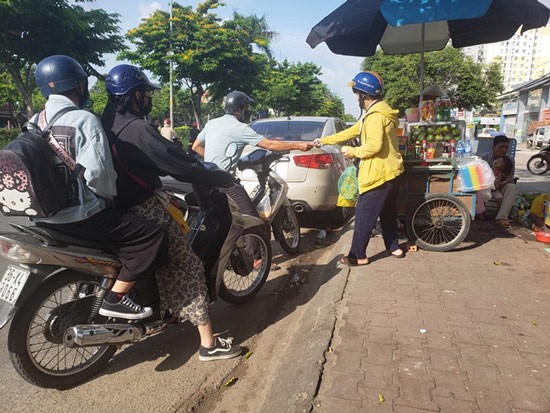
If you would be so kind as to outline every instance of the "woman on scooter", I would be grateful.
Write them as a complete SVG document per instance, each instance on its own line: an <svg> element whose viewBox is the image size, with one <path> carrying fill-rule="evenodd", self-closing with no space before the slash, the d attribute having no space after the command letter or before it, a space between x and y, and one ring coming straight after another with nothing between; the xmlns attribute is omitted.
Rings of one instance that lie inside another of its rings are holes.
<svg viewBox="0 0 550 413"><path fill-rule="evenodd" d="M169 263L156 272L162 308L170 310L173 315L183 320L188 320L198 328L201 344L199 352L199 360L204 361L232 358L241 354L241 346L232 344L232 340L214 336L209 316L209 300L202 261L194 252L178 225L157 198L154 191L161 187L160 176L169 175L180 181L200 183L215 186L225 186L233 183L233 178L224 172L208 170L188 155L181 146L164 139L155 127L144 120L145 116L152 110L152 93L160 88L151 83L140 68L124 64L113 67L106 78L106 88L109 99L102 116L103 125L113 143L113 156L119 177L117 181L119 207L127 208L138 216L146 217L164 227L168 235L169 245Z"/></svg>

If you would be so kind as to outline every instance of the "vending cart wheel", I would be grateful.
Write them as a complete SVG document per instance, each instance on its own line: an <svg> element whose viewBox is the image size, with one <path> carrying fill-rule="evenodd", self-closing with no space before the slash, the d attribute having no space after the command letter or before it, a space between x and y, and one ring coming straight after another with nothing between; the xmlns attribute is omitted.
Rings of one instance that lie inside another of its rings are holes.
<svg viewBox="0 0 550 413"><path fill-rule="evenodd" d="M471 223L471 217L470 213L462 201L453 195L443 193L439 194L426 194L425 199L407 212L406 227L410 239L414 241L421 248L428 251L448 251L457 247L465 238L469 231Z"/></svg>

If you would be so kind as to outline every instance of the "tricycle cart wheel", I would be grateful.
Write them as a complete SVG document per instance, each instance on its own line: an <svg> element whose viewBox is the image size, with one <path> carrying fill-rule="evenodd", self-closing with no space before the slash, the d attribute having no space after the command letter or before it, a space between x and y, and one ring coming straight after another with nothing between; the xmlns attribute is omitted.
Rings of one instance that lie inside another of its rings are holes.
<svg viewBox="0 0 550 413"><path fill-rule="evenodd" d="M424 200L408 211L406 222L406 227L410 240L415 241L419 248L429 251L448 251L458 246L465 238L469 231L471 223L471 217L470 213L462 201L453 195L442 193L440 194L426 194Z"/></svg>

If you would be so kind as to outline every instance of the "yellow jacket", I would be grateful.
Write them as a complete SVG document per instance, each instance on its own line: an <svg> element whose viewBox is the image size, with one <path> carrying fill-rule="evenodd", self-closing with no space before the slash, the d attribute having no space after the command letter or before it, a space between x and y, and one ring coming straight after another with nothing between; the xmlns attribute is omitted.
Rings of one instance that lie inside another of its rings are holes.
<svg viewBox="0 0 550 413"><path fill-rule="evenodd" d="M361 159L358 175L359 191L361 193L371 190L397 177L404 171L403 160L398 148L397 129L399 122L397 115L398 111L393 109L383 100L370 107L364 116L350 128L333 135L319 139L322 144L334 144L341 143L360 136L360 147L344 147L352 156Z"/></svg>

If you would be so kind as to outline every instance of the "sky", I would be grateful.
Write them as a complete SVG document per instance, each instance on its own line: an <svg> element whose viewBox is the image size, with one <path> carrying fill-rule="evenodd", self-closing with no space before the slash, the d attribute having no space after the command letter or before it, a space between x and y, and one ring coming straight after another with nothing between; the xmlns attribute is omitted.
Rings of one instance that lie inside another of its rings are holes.
<svg viewBox="0 0 550 413"><path fill-rule="evenodd" d="M265 16L270 29L278 34L271 44L274 57L281 62L285 58L292 62L311 62L321 67L322 74L321 79L329 88L333 92L343 99L346 112L354 116L359 116L359 109L357 101L347 84L360 69L362 58L337 55L331 52L323 42L314 49L306 43L306 39L312 27L344 2L344 0L236 0L224 0L225 6L218 9L214 12L221 18L230 18L235 10L244 15L250 15ZM88 8L101 8L110 13L118 13L122 34L137 26L142 18L146 17L155 10L160 9L169 11L170 0L147 1L139 0L97 0L82 6ZM105 68L99 71L108 70L117 63L114 56L108 56ZM181 0L176 2L183 5L191 5L194 9L199 2Z"/></svg>

